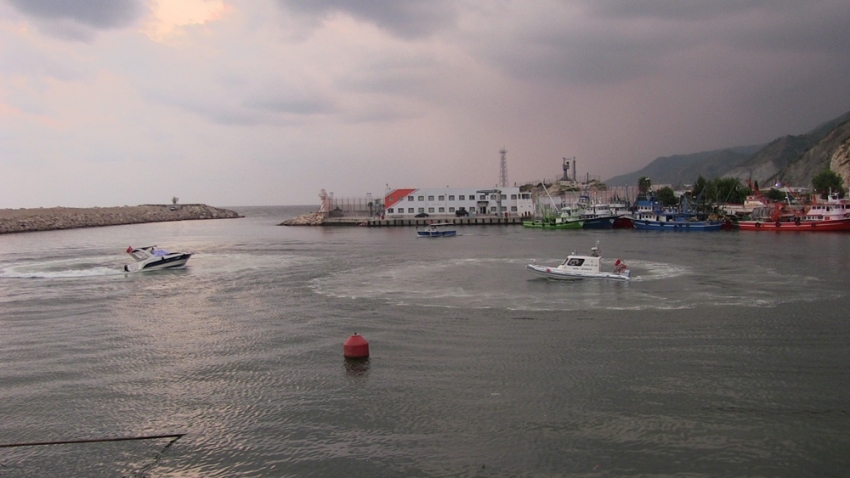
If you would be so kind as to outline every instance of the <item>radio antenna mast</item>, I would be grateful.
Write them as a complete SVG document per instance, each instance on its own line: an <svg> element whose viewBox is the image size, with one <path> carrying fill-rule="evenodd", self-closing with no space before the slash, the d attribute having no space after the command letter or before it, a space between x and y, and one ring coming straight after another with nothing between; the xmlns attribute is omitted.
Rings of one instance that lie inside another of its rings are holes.
<svg viewBox="0 0 850 478"><path fill-rule="evenodd" d="M508 187L507 164L506 154L507 152L504 147L500 151L501 156L500 173L500 187Z"/></svg>

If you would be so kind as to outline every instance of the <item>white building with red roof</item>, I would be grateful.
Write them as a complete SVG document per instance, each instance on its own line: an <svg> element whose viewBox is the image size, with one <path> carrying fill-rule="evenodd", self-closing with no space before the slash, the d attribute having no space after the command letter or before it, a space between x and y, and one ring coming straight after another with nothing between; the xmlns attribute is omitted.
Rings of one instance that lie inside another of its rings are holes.
<svg viewBox="0 0 850 478"><path fill-rule="evenodd" d="M386 218L404 218L423 217L424 213L429 216L456 215L465 211L471 216L533 216L534 208L531 192L521 192L519 187L471 188L447 188L401 189L390 190L384 197L384 213Z"/></svg>

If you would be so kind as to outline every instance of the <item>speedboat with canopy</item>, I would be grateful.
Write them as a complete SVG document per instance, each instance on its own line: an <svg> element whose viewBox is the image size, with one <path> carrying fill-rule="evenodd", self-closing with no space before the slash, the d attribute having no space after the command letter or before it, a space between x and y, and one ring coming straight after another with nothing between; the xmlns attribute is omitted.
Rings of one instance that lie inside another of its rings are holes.
<svg viewBox="0 0 850 478"><path fill-rule="evenodd" d="M178 268L185 266L192 254L180 252L170 252L163 249L158 249L156 245L137 248L130 246L125 250L137 262L123 266L125 272L133 272L157 270Z"/></svg>

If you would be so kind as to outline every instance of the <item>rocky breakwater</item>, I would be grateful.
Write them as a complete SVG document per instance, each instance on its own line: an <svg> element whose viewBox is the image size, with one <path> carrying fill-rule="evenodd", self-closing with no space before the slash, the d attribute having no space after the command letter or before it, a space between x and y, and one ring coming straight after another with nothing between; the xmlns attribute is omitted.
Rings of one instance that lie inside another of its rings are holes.
<svg viewBox="0 0 850 478"><path fill-rule="evenodd" d="M286 220L278 225L282 226L321 226L325 221L325 214L321 212L316 212L312 213L304 214L291 219Z"/></svg>
<svg viewBox="0 0 850 478"><path fill-rule="evenodd" d="M25 209L0 209L0 234L6 233L27 232L107 226L156 222L210 219L239 218L239 214L231 210L217 208L202 204L188 204L184 205L148 205L98 208L66 208L62 207Z"/></svg>

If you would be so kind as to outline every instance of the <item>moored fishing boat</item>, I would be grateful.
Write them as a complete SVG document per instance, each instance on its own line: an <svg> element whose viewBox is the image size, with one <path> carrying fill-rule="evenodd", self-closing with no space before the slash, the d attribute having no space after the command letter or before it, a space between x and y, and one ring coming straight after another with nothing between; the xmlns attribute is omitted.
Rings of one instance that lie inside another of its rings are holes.
<svg viewBox="0 0 850 478"><path fill-rule="evenodd" d="M582 229L584 222L581 217L583 211L576 207L566 206L560 209L558 216L552 217L546 217L529 221L524 221L522 226L530 228L555 229Z"/></svg>
<svg viewBox="0 0 850 478"><path fill-rule="evenodd" d="M653 216L647 215L641 215L632 221L635 229L642 230L673 231L718 231L722 229L729 229L734 226L730 221L710 218L700 220L693 214L673 212L661 212Z"/></svg>
<svg viewBox="0 0 850 478"><path fill-rule="evenodd" d="M693 212L688 202L684 202L679 209L671 209L662 207L661 203L653 199L638 202L638 208L632 222L635 229L642 230L671 231L718 231L724 229L730 229L734 227L733 223L727 219L719 217L713 214L707 215Z"/></svg>
<svg viewBox="0 0 850 478"><path fill-rule="evenodd" d="M835 193L830 193L825 202L817 202L808 206L790 207L780 203L776 203L753 210L750 219L739 221L738 225L741 230L754 231L782 231L823 232L850 231L850 201L841 198Z"/></svg>

